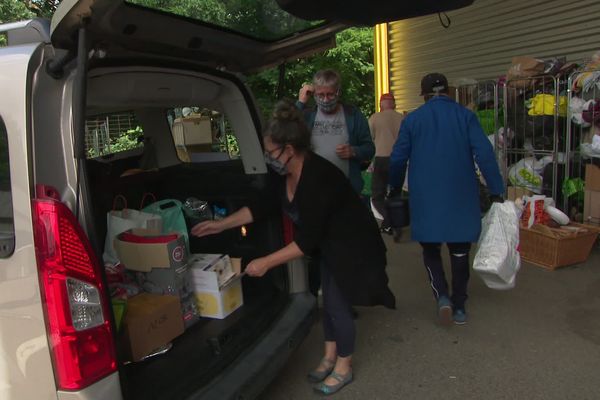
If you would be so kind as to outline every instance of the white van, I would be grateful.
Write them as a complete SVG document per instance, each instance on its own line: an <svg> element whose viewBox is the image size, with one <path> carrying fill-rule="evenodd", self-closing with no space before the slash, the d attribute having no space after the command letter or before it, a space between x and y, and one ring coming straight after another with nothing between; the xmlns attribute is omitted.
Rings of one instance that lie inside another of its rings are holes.
<svg viewBox="0 0 600 400"><path fill-rule="evenodd" d="M224 320L202 318L173 341L170 350L139 362L131 362L121 349L102 260L107 216L119 194L135 209L148 191L160 199L201 199L229 212L258 199L267 174L260 138L261 119L251 94L237 75L282 63L289 58L334 46L335 33L346 26L339 23L309 23L286 16L286 24L275 22L273 28L305 29L301 34L275 30L269 40L187 18L147 8L122 0L63 0L51 21L38 19L0 26L8 38L8 46L0 49L0 319L0 398L4 400L43 399L79 400L158 399L250 399L256 397L281 368L312 325L316 301L307 291L306 273L301 262L275 269L261 279L243 278L244 305ZM274 219L254 223L243 231L231 230L210 238L190 238L191 253L222 253L241 258L243 264L282 246L282 220ZM186 122L193 124L194 117L203 128L188 134L181 131Z"/></svg>

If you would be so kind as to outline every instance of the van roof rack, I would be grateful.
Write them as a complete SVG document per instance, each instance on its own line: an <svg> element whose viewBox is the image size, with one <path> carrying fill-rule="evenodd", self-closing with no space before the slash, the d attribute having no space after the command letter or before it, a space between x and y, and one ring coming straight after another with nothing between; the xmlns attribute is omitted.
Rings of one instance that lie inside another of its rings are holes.
<svg viewBox="0 0 600 400"><path fill-rule="evenodd" d="M47 43L51 43L50 34L50 22L48 19L38 18L10 23L0 24L0 33L6 33L7 35L8 46L42 42Z"/></svg>

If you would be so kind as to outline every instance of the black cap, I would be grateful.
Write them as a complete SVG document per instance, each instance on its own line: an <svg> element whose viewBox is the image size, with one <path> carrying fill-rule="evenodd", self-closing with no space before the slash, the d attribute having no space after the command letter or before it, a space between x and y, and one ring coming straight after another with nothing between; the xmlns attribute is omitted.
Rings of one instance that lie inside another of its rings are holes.
<svg viewBox="0 0 600 400"><path fill-rule="evenodd" d="M443 74L437 73L432 73L423 77L421 81L421 95L435 94L442 93L447 93L449 89L448 82L446 78Z"/></svg>

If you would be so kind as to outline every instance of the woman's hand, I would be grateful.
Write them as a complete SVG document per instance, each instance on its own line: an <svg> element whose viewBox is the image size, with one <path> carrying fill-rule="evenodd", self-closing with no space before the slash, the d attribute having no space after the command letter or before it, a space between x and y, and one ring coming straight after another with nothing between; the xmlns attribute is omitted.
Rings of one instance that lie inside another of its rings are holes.
<svg viewBox="0 0 600 400"><path fill-rule="evenodd" d="M257 277L261 277L270 269L267 263L265 257L261 257L253 260L247 266L245 270L246 274L250 276Z"/></svg>
<svg viewBox="0 0 600 400"><path fill-rule="evenodd" d="M291 260L295 259L304 255L304 254L295 242L291 242L283 248L272 253L264 257L256 258L249 263L244 271L247 275L255 277L261 277L270 269L286 263Z"/></svg>
<svg viewBox="0 0 600 400"><path fill-rule="evenodd" d="M208 221L204 221L197 224L191 229L191 233L193 236L200 237L219 233L223 231L223 227L222 220L210 220Z"/></svg>

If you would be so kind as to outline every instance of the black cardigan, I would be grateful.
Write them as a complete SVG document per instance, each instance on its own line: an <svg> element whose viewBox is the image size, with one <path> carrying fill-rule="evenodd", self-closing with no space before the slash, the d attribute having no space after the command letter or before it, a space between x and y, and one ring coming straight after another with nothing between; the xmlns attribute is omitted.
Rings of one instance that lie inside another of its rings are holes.
<svg viewBox="0 0 600 400"><path fill-rule="evenodd" d="M345 175L333 164L314 153L310 152L306 155L294 199L297 206L298 216L294 239L305 255L320 254L331 271L338 286L352 305L366 306L383 305L389 308L395 308L395 299L388 287L388 278L385 271L386 263L386 249L374 217L354 190ZM268 201L261 201L249 206L254 219L258 219L271 212L281 212L282 193L285 193L285 178L281 177L268 190Z"/></svg>

